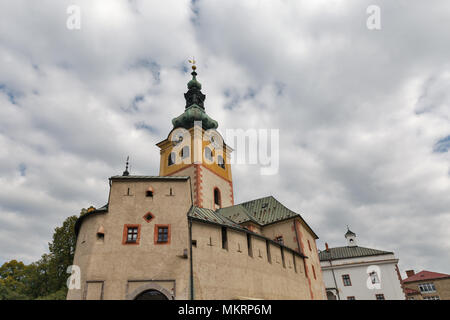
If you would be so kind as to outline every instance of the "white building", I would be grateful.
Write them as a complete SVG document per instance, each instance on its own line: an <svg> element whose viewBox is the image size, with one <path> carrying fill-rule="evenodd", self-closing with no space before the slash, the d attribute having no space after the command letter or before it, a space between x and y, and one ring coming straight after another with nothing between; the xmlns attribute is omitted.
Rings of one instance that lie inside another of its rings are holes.
<svg viewBox="0 0 450 320"><path fill-rule="evenodd" d="M358 246L356 242L356 234L349 230L345 235L347 242L347 246L341 247L329 248L327 243L324 251L319 252L319 256L328 300L404 300L405 296L400 281L401 277L397 265L398 261L393 252L384 251L368 248Z"/></svg>

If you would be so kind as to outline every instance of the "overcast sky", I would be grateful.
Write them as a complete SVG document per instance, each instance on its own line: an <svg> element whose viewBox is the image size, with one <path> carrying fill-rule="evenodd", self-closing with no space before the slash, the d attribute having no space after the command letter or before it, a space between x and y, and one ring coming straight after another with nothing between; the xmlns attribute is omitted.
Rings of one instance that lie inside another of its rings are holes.
<svg viewBox="0 0 450 320"><path fill-rule="evenodd" d="M411 269L450 273L450 1L440 1L336 1L327 0L291 1L168 1L70 0L36 1L4 0L0 3L0 263L14 258L29 263L38 259L46 250L54 229L68 217L91 205L99 207L106 203L108 195L108 177L123 172L126 155L131 155L131 174L157 175L159 171L159 149L154 145L165 138L172 127L170 120L183 112L185 103L183 95L190 77L187 59L195 55L207 113L219 122L219 132L229 128L280 129L280 169L277 175L261 176L258 165L233 165L235 204L271 194L302 216L319 236L319 250L328 242L331 247L345 245L346 224L357 234L358 245L395 252L400 261L400 271ZM67 7L72 4L81 7L81 30L71 30L66 27ZM373 3L381 8L381 30L368 30L366 8Z"/></svg>

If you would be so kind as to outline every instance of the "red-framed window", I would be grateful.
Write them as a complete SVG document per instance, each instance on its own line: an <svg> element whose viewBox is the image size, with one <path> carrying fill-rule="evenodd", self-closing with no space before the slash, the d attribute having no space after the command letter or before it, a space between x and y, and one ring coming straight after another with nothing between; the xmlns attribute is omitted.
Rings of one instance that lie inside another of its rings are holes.
<svg viewBox="0 0 450 320"><path fill-rule="evenodd" d="M149 223L154 217L154 216L151 212L147 212L143 217L146 222Z"/></svg>
<svg viewBox="0 0 450 320"><path fill-rule="evenodd" d="M139 244L140 238L140 232L141 228L140 224L125 224L124 226L123 233L123 237L122 244L135 244L135 245Z"/></svg>
<svg viewBox="0 0 450 320"><path fill-rule="evenodd" d="M352 285L351 282L350 276L348 274L344 274L343 276L342 274L343 285L346 286L350 286Z"/></svg>
<svg viewBox="0 0 450 320"><path fill-rule="evenodd" d="M170 244L171 238L171 230L170 225L166 225L158 224L159 225L155 225L154 234L154 243L159 245L162 244Z"/></svg>

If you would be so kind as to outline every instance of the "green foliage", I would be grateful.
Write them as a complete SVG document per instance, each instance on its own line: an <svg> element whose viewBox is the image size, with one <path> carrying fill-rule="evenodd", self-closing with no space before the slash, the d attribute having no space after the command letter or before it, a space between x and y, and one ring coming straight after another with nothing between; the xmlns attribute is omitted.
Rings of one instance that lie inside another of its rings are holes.
<svg viewBox="0 0 450 320"><path fill-rule="evenodd" d="M72 215L66 219L61 227L56 227L53 236L53 241L49 243L49 253L42 255L41 259L29 265L25 265L23 262L12 260L3 264L0 268L0 300L23 300L30 299L53 300L62 300L66 298L67 290L66 281L69 276L66 272L68 266L72 265L76 242L76 237L74 227L77 217Z"/></svg>

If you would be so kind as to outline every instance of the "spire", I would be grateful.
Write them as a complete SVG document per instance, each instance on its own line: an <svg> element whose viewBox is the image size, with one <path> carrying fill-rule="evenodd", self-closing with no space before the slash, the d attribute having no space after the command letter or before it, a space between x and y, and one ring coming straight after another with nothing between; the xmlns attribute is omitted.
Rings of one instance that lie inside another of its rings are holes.
<svg viewBox="0 0 450 320"><path fill-rule="evenodd" d="M198 106L204 110L204 101L206 97L201 91L202 86L200 82L198 82L197 77L196 79L197 74L196 70L197 68L195 64L197 62L193 59L188 61L192 64L192 69L193 71L191 72L192 78L187 84L188 90L189 91L184 94L186 101L186 105L185 107L186 109L193 105L197 105Z"/></svg>
<svg viewBox="0 0 450 320"><path fill-rule="evenodd" d="M196 61L194 60L188 60L192 65L192 73L191 71L192 79L187 83L188 91L184 95L186 102L185 109L184 113L177 117L172 120L174 128L182 127L188 129L193 127L195 121L202 121L202 126L205 130L212 129L217 129L218 123L207 115L205 111L204 102L206 97L201 91L202 85L197 79L196 65Z"/></svg>
<svg viewBox="0 0 450 320"><path fill-rule="evenodd" d="M347 231L345 235L346 240L347 238L347 243L349 247L355 247L356 245L356 234L350 230L348 226L347 227Z"/></svg>
<svg viewBox="0 0 450 320"><path fill-rule="evenodd" d="M356 234L349 229L348 224L347 226L347 231L345 235L346 239L349 235L350 236L356 237Z"/></svg>
<svg viewBox="0 0 450 320"><path fill-rule="evenodd" d="M123 171L123 176L129 176L128 168L129 162L129 156L127 156L126 164L126 168L124 172Z"/></svg>

